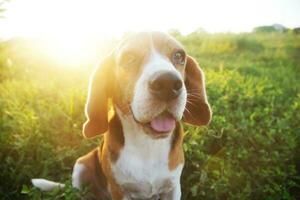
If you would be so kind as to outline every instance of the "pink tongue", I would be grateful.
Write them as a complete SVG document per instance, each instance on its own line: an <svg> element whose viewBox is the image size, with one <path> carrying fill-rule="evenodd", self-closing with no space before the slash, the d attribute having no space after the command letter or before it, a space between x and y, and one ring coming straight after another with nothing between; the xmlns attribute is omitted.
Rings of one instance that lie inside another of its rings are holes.
<svg viewBox="0 0 300 200"><path fill-rule="evenodd" d="M172 131L175 127L175 119L169 116L160 116L162 115L155 117L150 123L151 126L155 131L160 132L168 132Z"/></svg>

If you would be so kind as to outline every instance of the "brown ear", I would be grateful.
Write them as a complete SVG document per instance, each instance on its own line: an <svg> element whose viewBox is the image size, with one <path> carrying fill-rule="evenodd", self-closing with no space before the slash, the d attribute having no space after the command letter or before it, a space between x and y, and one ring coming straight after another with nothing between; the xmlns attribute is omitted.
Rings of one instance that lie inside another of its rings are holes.
<svg viewBox="0 0 300 200"><path fill-rule="evenodd" d="M185 83L187 90L188 94L186 108L184 114L183 121L193 125L205 125L209 123L211 119L211 115L212 115L209 103L208 103L206 95L205 82L204 74L200 68L196 60L189 56L188 55L187 62L185 72Z"/></svg>
<svg viewBox="0 0 300 200"><path fill-rule="evenodd" d="M114 69L115 63L112 55L103 60L93 73L90 80L88 94L85 111L87 119L83 126L83 135L88 138L96 136L107 131L108 127L108 98L110 98L113 90L114 84Z"/></svg>

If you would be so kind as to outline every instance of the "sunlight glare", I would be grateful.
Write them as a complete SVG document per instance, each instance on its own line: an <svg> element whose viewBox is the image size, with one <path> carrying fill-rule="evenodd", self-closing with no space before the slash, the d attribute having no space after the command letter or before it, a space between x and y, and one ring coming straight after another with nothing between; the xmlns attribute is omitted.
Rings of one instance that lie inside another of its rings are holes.
<svg viewBox="0 0 300 200"><path fill-rule="evenodd" d="M167 31L173 28L177 29L184 34L190 33L198 28L203 28L207 31L212 33L217 32L240 32L251 31L253 27L261 25L266 25L274 23L283 23L287 26L294 26L298 25L300 4L296 4L296 0L272 0L258 1L254 0L250 1L230 0L226 1L210 0L184 0L154 0L150 1L138 0L38 0L15 0L7 3L6 20L0 21L0 25L3 29L4 37L27 36L41 36L47 38L49 47L46 50L62 59L69 60L83 59L87 51L85 50L91 45L95 45L94 39L114 37L119 38L126 32L145 30L154 30ZM287 4L288 1L293 3Z"/></svg>

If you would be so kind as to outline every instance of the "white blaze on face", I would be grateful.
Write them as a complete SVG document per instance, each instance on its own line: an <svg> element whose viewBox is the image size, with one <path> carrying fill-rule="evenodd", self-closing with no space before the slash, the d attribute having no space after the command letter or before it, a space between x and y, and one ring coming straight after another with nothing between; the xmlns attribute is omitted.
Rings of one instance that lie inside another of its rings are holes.
<svg viewBox="0 0 300 200"><path fill-rule="evenodd" d="M131 105L134 116L139 122L145 123L149 122L154 118L166 110L169 112L178 120L182 118L186 103L187 93L185 86L183 84L182 92L177 98L170 102L159 101L149 92L148 85L150 79L154 74L158 73L162 73L169 72L174 74L180 78L184 83L182 75L179 72L169 60L154 49L153 44L152 46L148 62L143 66L142 65L143 71L135 86L133 100Z"/></svg>

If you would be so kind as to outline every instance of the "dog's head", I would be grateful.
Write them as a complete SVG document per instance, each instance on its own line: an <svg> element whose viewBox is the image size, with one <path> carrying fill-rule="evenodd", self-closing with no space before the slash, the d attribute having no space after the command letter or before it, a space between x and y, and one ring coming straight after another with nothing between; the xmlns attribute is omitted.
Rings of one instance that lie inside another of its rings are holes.
<svg viewBox="0 0 300 200"><path fill-rule="evenodd" d="M99 134L106 132L108 128L108 117L107 115L108 99L112 99L113 105L125 115L131 115L137 123L144 129L146 133L155 138L164 137L174 130L176 122L182 119L185 122L195 125L203 125L208 124L211 118L211 114L210 107L207 101L205 88L204 75L197 63L193 58L189 56L179 42L167 34L156 32L149 33L141 33L133 35L125 40L115 49L113 53L104 59L96 69L92 76L90 81L89 92L86 107L86 112L87 120L83 128L83 132L86 137L93 137Z"/></svg>

